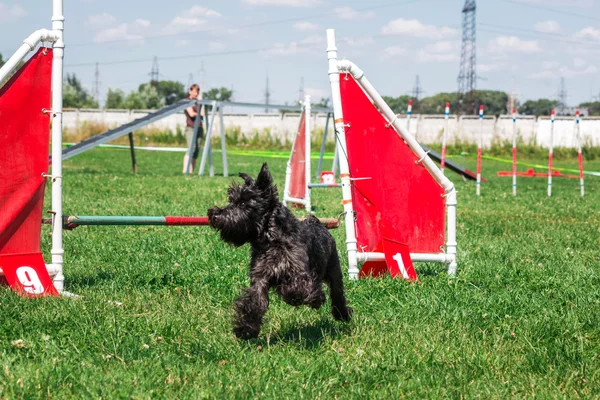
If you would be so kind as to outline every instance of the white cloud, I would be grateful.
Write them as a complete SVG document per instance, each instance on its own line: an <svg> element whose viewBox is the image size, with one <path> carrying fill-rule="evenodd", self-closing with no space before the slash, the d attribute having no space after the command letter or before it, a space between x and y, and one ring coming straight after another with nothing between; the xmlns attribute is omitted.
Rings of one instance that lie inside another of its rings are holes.
<svg viewBox="0 0 600 400"><path fill-rule="evenodd" d="M323 48L325 41L322 35L312 35L301 40L292 42L287 44L279 42L274 44L272 47L267 50L262 51L261 54L266 57L277 56L284 56L293 55L301 53L309 53L318 48Z"/></svg>
<svg viewBox="0 0 600 400"><path fill-rule="evenodd" d="M530 74L528 77L531 79L554 79L558 76L552 71L546 70L547 71L542 71Z"/></svg>
<svg viewBox="0 0 600 400"><path fill-rule="evenodd" d="M491 52L506 53L522 53L527 54L536 53L541 51L538 41L534 40L530 41L522 40L515 36L499 36L489 42L489 49Z"/></svg>
<svg viewBox="0 0 600 400"><path fill-rule="evenodd" d="M560 30L560 26L558 22L553 20L549 20L547 21L539 22L534 25L534 29L539 32L546 33L552 33L559 32Z"/></svg>
<svg viewBox="0 0 600 400"><path fill-rule="evenodd" d="M350 7L338 7L333 10L336 15L340 18L346 20L355 20L360 19L371 18L375 16L375 13L371 11L365 12L361 12L357 11Z"/></svg>
<svg viewBox="0 0 600 400"><path fill-rule="evenodd" d="M573 65L577 68L581 68L586 66L587 64L587 62L581 58L577 57L573 59Z"/></svg>
<svg viewBox="0 0 600 400"><path fill-rule="evenodd" d="M17 4L10 7L4 4L5 3L0 3L0 22L14 22L28 15L27 11L21 6Z"/></svg>
<svg viewBox="0 0 600 400"><path fill-rule="evenodd" d="M322 0L242 0L242 3L252 6L270 6L293 7L302 7L306 8L320 5L324 4Z"/></svg>
<svg viewBox="0 0 600 400"><path fill-rule="evenodd" d="M183 14L191 16L200 17L220 17L221 15L220 13L214 10L210 9L200 6L193 6L192 8L188 10L181 13L180 15L184 15Z"/></svg>
<svg viewBox="0 0 600 400"><path fill-rule="evenodd" d="M196 32L207 25L212 17L213 18L221 17L221 14L217 11L200 6L194 6L189 9L182 11L176 16L162 29L162 33L167 35L171 34L188 33Z"/></svg>
<svg viewBox="0 0 600 400"><path fill-rule="evenodd" d="M458 43L449 41L439 41L435 43L427 45L417 53L417 60L421 62L451 62L458 61Z"/></svg>
<svg viewBox="0 0 600 400"><path fill-rule="evenodd" d="M208 47L210 51L219 51L224 49L225 47L225 45L224 44L220 42L211 41L208 43Z"/></svg>
<svg viewBox="0 0 600 400"><path fill-rule="evenodd" d="M587 27L574 34L574 37L579 38L589 39L596 40L600 40L600 29L597 29L593 27Z"/></svg>
<svg viewBox="0 0 600 400"><path fill-rule="evenodd" d="M104 29L97 32L93 38L94 42L99 43L117 41L125 42L129 44L144 44L144 36L135 24L130 24L124 23L116 26Z"/></svg>
<svg viewBox="0 0 600 400"><path fill-rule="evenodd" d="M530 4L539 4L547 6L549 5L559 7L587 7L585 8L593 7L595 0L515 0L521 3Z"/></svg>
<svg viewBox="0 0 600 400"><path fill-rule="evenodd" d="M384 52L387 57L394 57L400 55L406 54L407 50L399 46L391 46L384 49Z"/></svg>
<svg viewBox="0 0 600 400"><path fill-rule="evenodd" d="M352 47L361 47L369 45L374 43L373 37L369 36L365 36L367 37L351 38L342 38L338 41Z"/></svg>
<svg viewBox="0 0 600 400"><path fill-rule="evenodd" d="M114 25L118 20L111 14L105 12L101 14L91 15L89 16L87 21L89 26L94 29L99 29L105 27Z"/></svg>
<svg viewBox="0 0 600 400"><path fill-rule="evenodd" d="M556 61L545 61L543 62L542 63L542 68L547 70L552 69L557 69L560 65L560 63Z"/></svg>
<svg viewBox="0 0 600 400"><path fill-rule="evenodd" d="M178 39L175 43L175 47L186 47L190 45L192 43L191 40L187 39Z"/></svg>
<svg viewBox="0 0 600 400"><path fill-rule="evenodd" d="M309 22L296 22L298 23L294 24L294 28L299 31L314 31L320 28L319 27L319 26L313 23Z"/></svg>
<svg viewBox="0 0 600 400"><path fill-rule="evenodd" d="M393 20L382 27L381 32L383 34L396 35L436 39L441 39L451 37L457 34L458 30L445 26L439 27L432 25L425 25L417 20L406 20L401 18L399 19Z"/></svg>

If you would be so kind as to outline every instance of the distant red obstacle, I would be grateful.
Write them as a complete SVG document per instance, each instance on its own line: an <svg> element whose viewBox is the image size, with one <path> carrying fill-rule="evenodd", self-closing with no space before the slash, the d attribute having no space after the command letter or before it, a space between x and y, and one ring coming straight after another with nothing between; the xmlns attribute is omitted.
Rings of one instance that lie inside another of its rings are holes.
<svg viewBox="0 0 600 400"><path fill-rule="evenodd" d="M53 50L40 48L0 91L0 137L3 145L0 146L0 273L15 291L29 296L58 295L49 275L40 250L40 239L44 192L46 181L45 175L48 171L48 159L50 116L43 111L51 109L51 79Z"/></svg>
<svg viewBox="0 0 600 400"><path fill-rule="evenodd" d="M527 177L533 177L548 178L548 172L540 173L536 173L532 167L525 172L516 172L516 176ZM553 170L551 175L554 177L559 177L577 179L580 177L577 175L564 174L557 170ZM513 171L499 171L496 175L503 177L513 176Z"/></svg>

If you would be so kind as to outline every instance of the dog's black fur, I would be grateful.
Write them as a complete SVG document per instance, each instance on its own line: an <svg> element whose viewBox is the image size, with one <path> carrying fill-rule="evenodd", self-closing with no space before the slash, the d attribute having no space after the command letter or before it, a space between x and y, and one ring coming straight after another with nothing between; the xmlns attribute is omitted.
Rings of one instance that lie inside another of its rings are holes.
<svg viewBox="0 0 600 400"><path fill-rule="evenodd" d="M301 222L279 201L276 187L265 162L255 181L245 173L238 174L245 180L243 186L234 182L228 191L229 204L222 208L214 207L208 210L210 225L219 231L223 240L236 246L251 243L251 258L249 272L251 285L235 302L235 310L236 314L234 332L238 338L247 339L258 337L263 317L269 306L269 290L273 287L287 304L295 306L306 305L316 309L320 308L326 300L322 285L322 281L329 285L333 316L336 320L349 321L353 310L347 306L343 287L342 274L335 242L331 235L314 215Z"/></svg>

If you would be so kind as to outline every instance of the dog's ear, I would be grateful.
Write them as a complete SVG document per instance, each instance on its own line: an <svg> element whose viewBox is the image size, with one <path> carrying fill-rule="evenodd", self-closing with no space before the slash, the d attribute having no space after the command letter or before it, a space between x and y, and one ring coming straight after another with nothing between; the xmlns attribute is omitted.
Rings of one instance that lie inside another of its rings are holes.
<svg viewBox="0 0 600 400"><path fill-rule="evenodd" d="M256 182L256 186L261 189L264 190L272 186L272 177L269 171L267 163L264 163L257 177Z"/></svg>
<svg viewBox="0 0 600 400"><path fill-rule="evenodd" d="M239 175L244 181L246 185L252 185L254 182L253 178L251 178L248 174L241 172L240 171Z"/></svg>

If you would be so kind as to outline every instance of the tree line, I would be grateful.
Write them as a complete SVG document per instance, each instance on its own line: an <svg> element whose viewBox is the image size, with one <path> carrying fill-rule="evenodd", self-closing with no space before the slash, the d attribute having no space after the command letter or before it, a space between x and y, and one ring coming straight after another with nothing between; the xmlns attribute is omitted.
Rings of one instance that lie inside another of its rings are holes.
<svg viewBox="0 0 600 400"><path fill-rule="evenodd" d="M181 82L166 80L160 80L141 84L138 88L127 93L120 89L109 89L104 107L108 109L157 109L175 102L187 97L187 90ZM460 94L455 92L441 93L420 99L413 99L413 114L443 114L446 102L451 102L451 112L456 114L460 107L462 113L472 114L476 113L480 103L484 105L486 115L498 115L510 113L509 95L503 91L483 90L477 90L468 97L475 99L469 110L465 109ZM74 74L67 74L64 85L63 94L63 107L68 108L98 108L99 104ZM523 115L550 115L551 111L559 106L558 101L550 99L541 98L536 100L528 100L520 104L515 105L519 113ZM401 95L397 97L382 96L393 111L398 114L406 112L408 100L412 98L407 95ZM211 89L203 93L203 98L210 100L230 101L233 94L232 90L222 87ZM589 116L600 116L600 101L580 103L579 107L589 109ZM320 105L327 106L329 99L321 99ZM0 53L0 67L5 63Z"/></svg>

